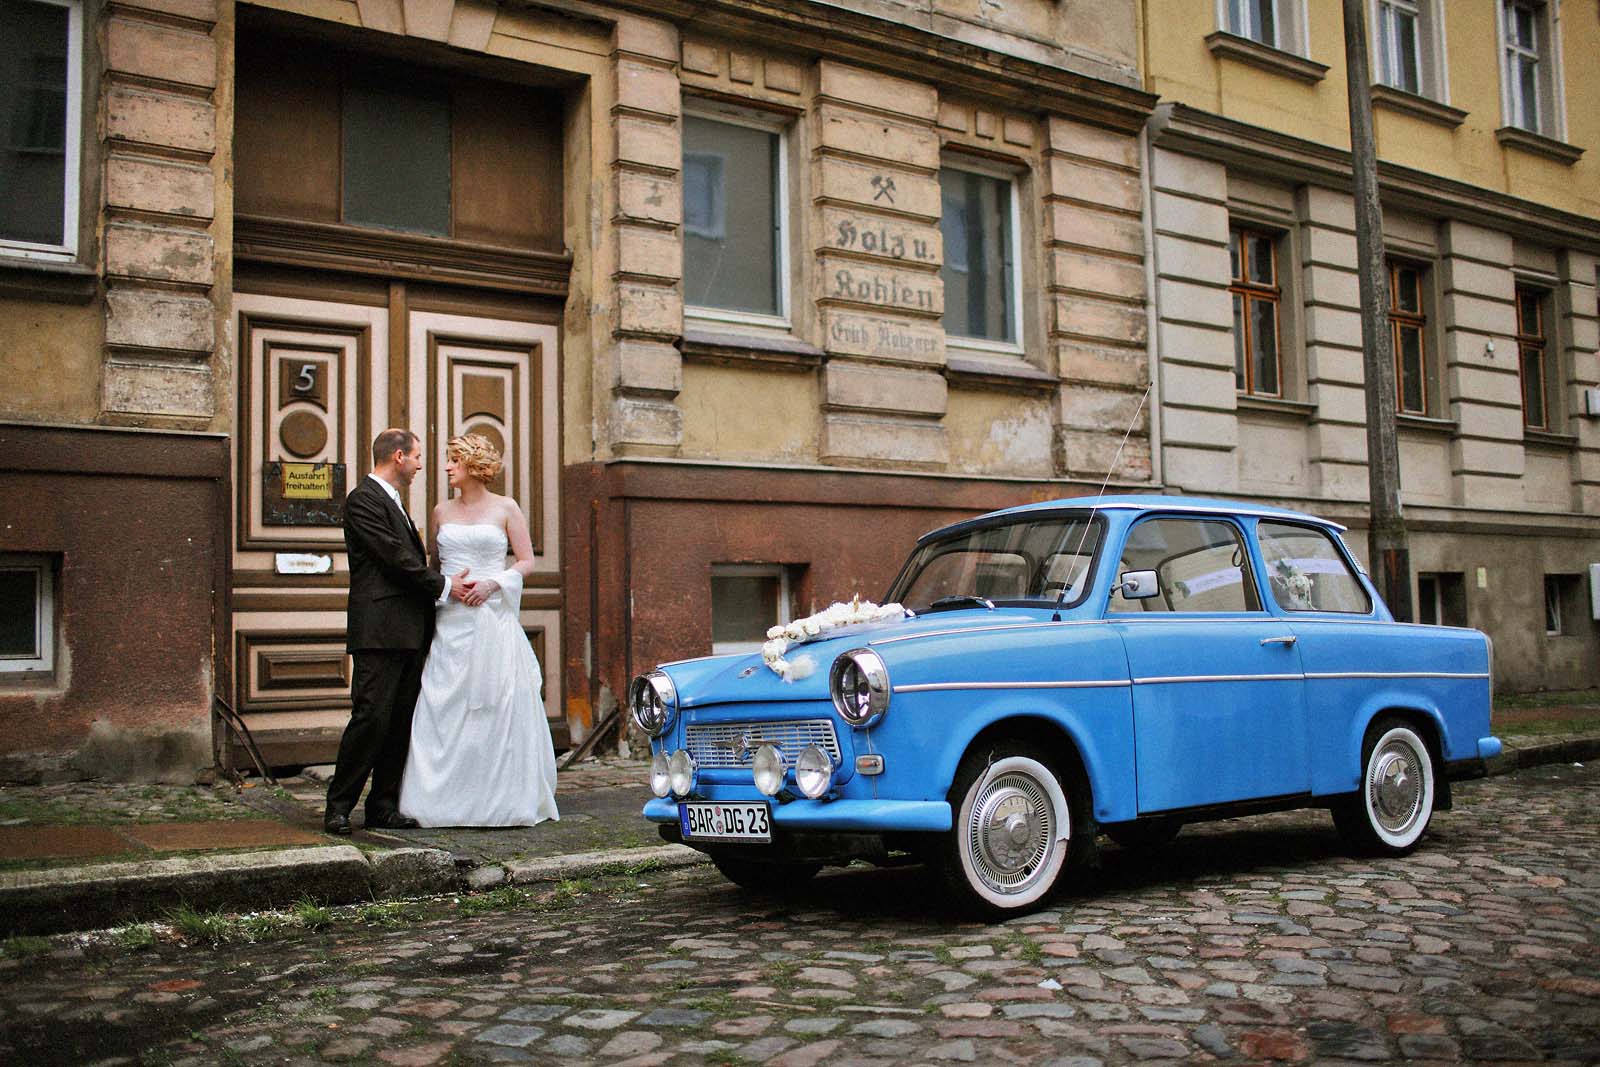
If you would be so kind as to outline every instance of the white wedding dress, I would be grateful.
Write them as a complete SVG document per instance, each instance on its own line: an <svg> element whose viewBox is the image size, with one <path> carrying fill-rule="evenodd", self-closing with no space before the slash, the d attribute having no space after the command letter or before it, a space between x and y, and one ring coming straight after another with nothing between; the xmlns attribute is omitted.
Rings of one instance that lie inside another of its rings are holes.
<svg viewBox="0 0 1600 1067"><path fill-rule="evenodd" d="M540 697L541 669L518 618L523 579L505 566L508 540L499 524L443 523L437 533L442 572L448 576L470 568L469 579L493 578L501 587L481 606L469 606L453 599L437 609L436 628L424 669L399 800L400 811L426 826L525 826L559 818L554 796L556 772L553 745Z"/></svg>

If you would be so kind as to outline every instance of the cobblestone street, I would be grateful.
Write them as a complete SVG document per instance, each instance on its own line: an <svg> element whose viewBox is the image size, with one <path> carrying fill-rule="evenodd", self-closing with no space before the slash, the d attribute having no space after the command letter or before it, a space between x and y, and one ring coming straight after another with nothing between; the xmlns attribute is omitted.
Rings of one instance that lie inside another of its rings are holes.
<svg viewBox="0 0 1600 1067"><path fill-rule="evenodd" d="M963 922L937 904L920 868L833 871L787 902L752 898L707 868L622 875L536 897L511 891L384 910L336 909L325 928L255 943L185 946L167 937L135 949L129 936L56 940L49 949L0 961L0 1059L17 1064L608 1063L828 1064L974 1061L1077 1067L1150 1061L1381 1061L1594 1063L1600 1060L1600 828L1600 768L1549 767L1456 786L1457 810L1439 815L1422 850L1398 862L1345 857L1324 813L1310 811L1187 829L1170 847L1144 856L1106 845L1099 870L1084 872L1050 910L998 927Z"/></svg>

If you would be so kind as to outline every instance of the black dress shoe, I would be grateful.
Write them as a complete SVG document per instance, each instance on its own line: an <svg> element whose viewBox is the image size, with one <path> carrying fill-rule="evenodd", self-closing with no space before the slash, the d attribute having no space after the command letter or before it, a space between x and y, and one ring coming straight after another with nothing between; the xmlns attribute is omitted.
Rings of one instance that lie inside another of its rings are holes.
<svg viewBox="0 0 1600 1067"><path fill-rule="evenodd" d="M397 811L380 815L368 815L365 825L369 829L407 829L420 828L418 821Z"/></svg>
<svg viewBox="0 0 1600 1067"><path fill-rule="evenodd" d="M353 831L348 813L329 813L325 815L324 824L325 832L334 835L349 835Z"/></svg>

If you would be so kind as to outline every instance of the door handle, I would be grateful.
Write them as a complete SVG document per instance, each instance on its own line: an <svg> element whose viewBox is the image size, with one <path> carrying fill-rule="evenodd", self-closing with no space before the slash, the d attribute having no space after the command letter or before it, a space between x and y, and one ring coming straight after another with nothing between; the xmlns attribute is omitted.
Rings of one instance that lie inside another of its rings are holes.
<svg viewBox="0 0 1600 1067"><path fill-rule="evenodd" d="M1297 635L1286 635L1280 636L1267 637L1260 640L1260 645L1264 647L1269 645L1280 644L1286 647L1291 647L1297 643Z"/></svg>

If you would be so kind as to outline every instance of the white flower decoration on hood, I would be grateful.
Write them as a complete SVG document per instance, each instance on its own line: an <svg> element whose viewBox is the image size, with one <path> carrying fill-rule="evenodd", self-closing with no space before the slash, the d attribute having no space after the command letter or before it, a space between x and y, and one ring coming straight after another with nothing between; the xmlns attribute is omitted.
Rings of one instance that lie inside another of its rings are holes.
<svg viewBox="0 0 1600 1067"><path fill-rule="evenodd" d="M769 640L761 648L765 665L784 680L792 682L814 673L816 665L812 657L801 657L792 663L784 657L790 646L838 635L834 632L850 627L903 619L911 614L899 604L877 605L869 601L863 601L858 594L848 603L835 603L823 611L808 617L770 628L766 635Z"/></svg>

